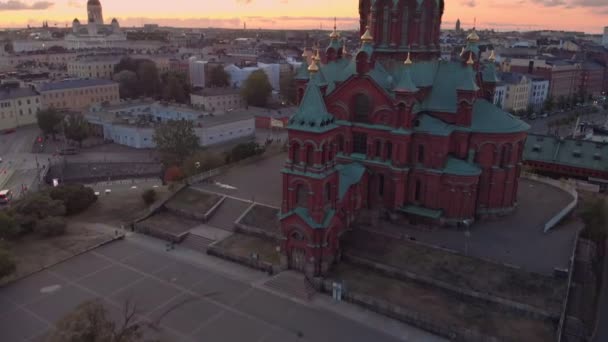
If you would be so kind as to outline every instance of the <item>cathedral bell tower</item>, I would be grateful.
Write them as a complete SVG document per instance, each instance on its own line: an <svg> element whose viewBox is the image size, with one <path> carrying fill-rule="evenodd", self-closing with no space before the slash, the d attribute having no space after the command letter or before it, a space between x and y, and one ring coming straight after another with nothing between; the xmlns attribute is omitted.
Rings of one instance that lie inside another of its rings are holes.
<svg viewBox="0 0 608 342"><path fill-rule="evenodd" d="M87 5L88 19L88 23L97 24L103 24L103 19L102 8L101 4L99 0L88 0Z"/></svg>

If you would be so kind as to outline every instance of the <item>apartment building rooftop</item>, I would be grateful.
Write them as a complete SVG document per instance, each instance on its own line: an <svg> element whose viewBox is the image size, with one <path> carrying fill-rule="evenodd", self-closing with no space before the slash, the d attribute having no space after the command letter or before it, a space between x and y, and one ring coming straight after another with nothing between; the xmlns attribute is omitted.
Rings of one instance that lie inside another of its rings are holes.
<svg viewBox="0 0 608 342"><path fill-rule="evenodd" d="M101 86L107 85L116 84L116 82L110 80L100 79L69 79L67 80L55 81L47 83L40 85L39 90L40 92L53 91L68 89L81 88Z"/></svg>

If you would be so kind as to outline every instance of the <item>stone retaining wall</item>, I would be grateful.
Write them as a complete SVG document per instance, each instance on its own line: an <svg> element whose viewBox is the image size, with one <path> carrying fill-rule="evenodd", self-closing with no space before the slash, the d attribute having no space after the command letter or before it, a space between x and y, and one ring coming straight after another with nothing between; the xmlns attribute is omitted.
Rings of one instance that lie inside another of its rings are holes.
<svg viewBox="0 0 608 342"><path fill-rule="evenodd" d="M516 311L522 314L533 318L544 319L559 319L559 315L549 312L545 310L490 294L472 290L464 289L441 281L386 265L363 258L358 257L348 253L343 254L343 261L347 261L360 266L371 269L392 278L415 281L421 283L427 284L450 292L460 296L474 298L505 307L507 309Z"/></svg>
<svg viewBox="0 0 608 342"><path fill-rule="evenodd" d="M440 323L413 310L400 306L392 304L382 300L351 291L346 291L342 296L343 300L360 306L383 315L387 316L417 327L456 342L497 342L502 340L495 337L489 336L473 331L461 328L450 326ZM331 294L333 290L333 282L330 280L323 280L315 286L320 286L322 292Z"/></svg>
<svg viewBox="0 0 608 342"><path fill-rule="evenodd" d="M270 263L258 260L233 254L227 251L221 247L216 242L209 245L207 250L207 254L214 256L243 265L247 267L262 271L271 274L275 274L283 270L281 268Z"/></svg>

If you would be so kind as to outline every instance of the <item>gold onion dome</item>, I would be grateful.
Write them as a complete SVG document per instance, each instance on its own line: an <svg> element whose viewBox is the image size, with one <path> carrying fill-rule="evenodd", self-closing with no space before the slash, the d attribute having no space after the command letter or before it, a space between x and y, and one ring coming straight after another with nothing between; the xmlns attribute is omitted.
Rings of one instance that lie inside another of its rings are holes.
<svg viewBox="0 0 608 342"><path fill-rule="evenodd" d="M368 25L365 32L361 37L361 41L365 43L369 43L373 42L373 38L374 39L370 32L369 27Z"/></svg>
<svg viewBox="0 0 608 342"><path fill-rule="evenodd" d="M308 71L313 74L318 72L319 70L319 68L317 64L316 59L313 59L312 63L311 64L308 68Z"/></svg>
<svg viewBox="0 0 608 342"><path fill-rule="evenodd" d="M475 63L473 58L473 54L471 51L469 54L469 58L467 62L467 65L473 65Z"/></svg>
<svg viewBox="0 0 608 342"><path fill-rule="evenodd" d="M343 55L347 55L348 53L348 51L345 43L343 44L342 53Z"/></svg>
<svg viewBox="0 0 608 342"><path fill-rule="evenodd" d="M319 62L321 59L319 49L318 50L317 48L316 53L313 57L312 59L316 62Z"/></svg>
<svg viewBox="0 0 608 342"><path fill-rule="evenodd" d="M467 41L472 42L478 42L480 39L479 35L477 33L475 28L474 27L472 31L467 37Z"/></svg>
<svg viewBox="0 0 608 342"><path fill-rule="evenodd" d="M411 54L412 53L408 52L406 60L404 62L405 65L409 65L413 64L413 62L411 58Z"/></svg>
<svg viewBox="0 0 608 342"><path fill-rule="evenodd" d="M488 61L494 62L496 60L495 51L493 50L491 50L491 53L488 59L490 60Z"/></svg>

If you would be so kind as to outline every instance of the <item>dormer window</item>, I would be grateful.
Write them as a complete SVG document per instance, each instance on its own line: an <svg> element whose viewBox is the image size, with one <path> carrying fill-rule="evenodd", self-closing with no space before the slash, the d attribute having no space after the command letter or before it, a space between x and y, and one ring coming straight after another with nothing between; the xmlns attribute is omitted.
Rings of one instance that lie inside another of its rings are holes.
<svg viewBox="0 0 608 342"><path fill-rule="evenodd" d="M582 155L580 150L574 150L572 154L575 158L580 158Z"/></svg>
<svg viewBox="0 0 608 342"><path fill-rule="evenodd" d="M595 153L593 159L597 161L601 160L602 158L600 154L599 153Z"/></svg>
<svg viewBox="0 0 608 342"><path fill-rule="evenodd" d="M533 147L533 152L540 152L541 150L541 146L537 144L536 143Z"/></svg>

